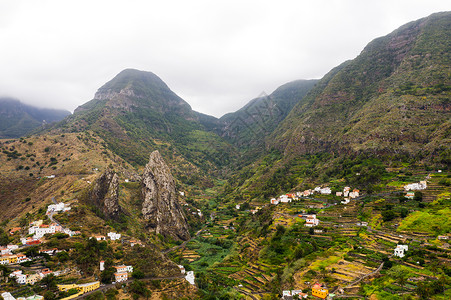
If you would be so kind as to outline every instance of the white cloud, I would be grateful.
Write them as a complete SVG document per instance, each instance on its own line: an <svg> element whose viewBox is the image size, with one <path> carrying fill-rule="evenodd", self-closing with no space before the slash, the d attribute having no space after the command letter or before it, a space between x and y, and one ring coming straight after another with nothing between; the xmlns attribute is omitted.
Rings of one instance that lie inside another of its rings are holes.
<svg viewBox="0 0 451 300"><path fill-rule="evenodd" d="M439 11L450 10L447 1L387 1L336 0L298 1L210 1L205 0L183 1L113 1L59 0L33 1L16 0L0 2L0 37L2 44L0 59L0 96L8 95L39 106L73 109L92 98L97 89L123 69L130 67L153 72L159 76L196 110L217 116L238 109L262 91L270 92L285 82L297 79L319 78L345 60L356 57L366 44L375 38L387 34L403 24Z"/></svg>

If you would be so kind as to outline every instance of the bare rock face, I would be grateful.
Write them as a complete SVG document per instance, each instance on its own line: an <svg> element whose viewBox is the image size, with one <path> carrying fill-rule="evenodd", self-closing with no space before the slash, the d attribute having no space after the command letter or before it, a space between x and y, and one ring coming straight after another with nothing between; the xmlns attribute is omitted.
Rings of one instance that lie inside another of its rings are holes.
<svg viewBox="0 0 451 300"><path fill-rule="evenodd" d="M122 210L119 204L118 197L118 187L119 185L118 176L112 169L107 169L95 182L92 189L90 193L90 199L103 213L106 217L116 219L119 215Z"/></svg>
<svg viewBox="0 0 451 300"><path fill-rule="evenodd" d="M175 181L171 173L169 168L158 151L154 151L150 156L149 162L146 167L142 176L142 193L143 197L142 212L145 220L148 220L148 227L155 232L164 236L169 236L178 240L188 240L190 236L188 229L188 225L177 198L175 185Z"/></svg>

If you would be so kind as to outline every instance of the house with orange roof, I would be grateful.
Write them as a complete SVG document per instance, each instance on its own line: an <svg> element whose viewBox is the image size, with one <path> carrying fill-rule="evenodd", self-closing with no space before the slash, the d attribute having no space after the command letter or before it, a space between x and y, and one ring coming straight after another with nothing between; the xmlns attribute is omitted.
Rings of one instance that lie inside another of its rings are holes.
<svg viewBox="0 0 451 300"><path fill-rule="evenodd" d="M319 298L324 299L326 299L329 294L328 290L326 286L322 284L316 283L312 288L312 295Z"/></svg>
<svg viewBox="0 0 451 300"><path fill-rule="evenodd" d="M9 233L12 235L21 230L23 228L17 227L15 227L11 229Z"/></svg>

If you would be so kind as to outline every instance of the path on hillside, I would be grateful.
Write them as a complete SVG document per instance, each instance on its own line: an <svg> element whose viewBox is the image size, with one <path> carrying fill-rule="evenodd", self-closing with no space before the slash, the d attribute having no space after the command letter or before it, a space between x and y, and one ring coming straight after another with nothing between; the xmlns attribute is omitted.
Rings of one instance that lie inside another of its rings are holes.
<svg viewBox="0 0 451 300"><path fill-rule="evenodd" d="M344 289L349 288L360 282L362 280L379 272L383 268L384 262L382 262L379 267L375 270L365 275L364 275L358 279L352 282L345 287L346 288Z"/></svg>
<svg viewBox="0 0 451 300"><path fill-rule="evenodd" d="M203 226L200 230L198 230L194 236L189 239L190 240L185 241L179 245L173 247L162 251L163 254L166 254L171 252L179 248L184 247L185 247L185 245L196 237L200 235L200 233L208 226L208 222L207 224Z"/></svg>

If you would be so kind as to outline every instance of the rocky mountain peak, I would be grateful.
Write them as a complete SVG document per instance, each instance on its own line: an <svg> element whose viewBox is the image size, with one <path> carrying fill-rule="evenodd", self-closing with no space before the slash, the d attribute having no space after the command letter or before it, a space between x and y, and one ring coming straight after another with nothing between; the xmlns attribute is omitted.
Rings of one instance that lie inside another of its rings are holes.
<svg viewBox="0 0 451 300"><path fill-rule="evenodd" d="M150 156L149 162L146 166L142 178L142 193L143 197L142 212L144 219L148 221L148 227L155 232L164 236L169 236L175 239L184 240L188 240L190 236L186 219L182 211L177 198L175 181L171 173L169 168L158 151L153 151Z"/></svg>
<svg viewBox="0 0 451 300"><path fill-rule="evenodd" d="M94 183L91 191L89 197L92 202L103 212L106 217L116 219L122 210L119 204L118 197L119 193L118 188L119 185L118 176L113 170L107 169Z"/></svg>

